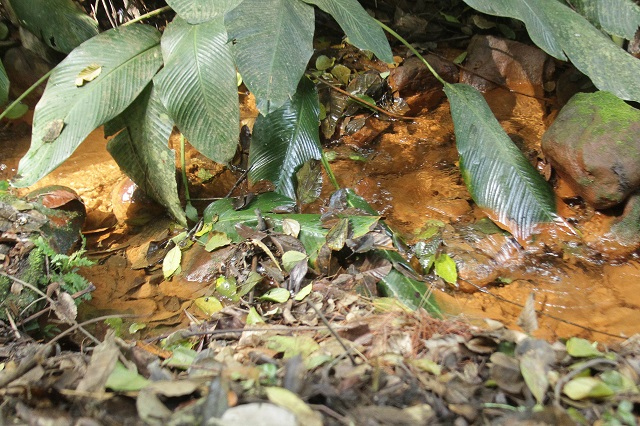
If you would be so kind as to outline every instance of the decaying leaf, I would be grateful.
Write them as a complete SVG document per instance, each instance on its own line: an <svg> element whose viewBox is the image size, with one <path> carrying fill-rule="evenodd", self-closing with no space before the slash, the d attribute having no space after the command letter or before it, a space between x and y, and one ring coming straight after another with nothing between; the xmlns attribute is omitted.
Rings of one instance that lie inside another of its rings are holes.
<svg viewBox="0 0 640 426"><path fill-rule="evenodd" d="M68 324L74 324L77 316L77 307L72 296L65 292L61 292L52 307L57 317Z"/></svg>
<svg viewBox="0 0 640 426"><path fill-rule="evenodd" d="M521 327L528 334L532 333L538 329L538 325L537 316L535 308L535 293L531 292L528 297L517 321L517 325Z"/></svg>
<svg viewBox="0 0 640 426"><path fill-rule="evenodd" d="M65 123L63 119L55 119L48 123L44 134L42 137L42 142L46 143L50 143L55 141L60 135L65 126Z"/></svg>
<svg viewBox="0 0 640 426"><path fill-rule="evenodd" d="M80 72L77 76L75 80L75 84L78 88L84 85L84 84L92 81L100 75L102 71L102 66L96 63L93 63L88 66L82 70Z"/></svg>

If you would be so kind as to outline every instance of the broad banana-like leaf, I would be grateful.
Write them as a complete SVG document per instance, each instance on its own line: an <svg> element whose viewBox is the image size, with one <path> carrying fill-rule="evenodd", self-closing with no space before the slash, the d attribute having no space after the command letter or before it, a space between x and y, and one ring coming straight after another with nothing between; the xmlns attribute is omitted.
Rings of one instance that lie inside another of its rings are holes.
<svg viewBox="0 0 640 426"><path fill-rule="evenodd" d="M8 100L9 90L10 85L8 77L5 68L0 60L0 107L6 104Z"/></svg>
<svg viewBox="0 0 640 426"><path fill-rule="evenodd" d="M221 17L193 26L178 16L168 26L162 38L162 49L165 65L155 79L162 101L180 130L197 150L209 158L220 163L227 163L235 154L239 131L239 107L236 72L229 48L228 37Z"/></svg>
<svg viewBox="0 0 640 426"><path fill-rule="evenodd" d="M160 48L160 34L155 28L145 25L136 24L104 32L86 41L72 52L54 69L42 97L35 108L32 133L31 147L19 164L18 176L12 184L22 187L31 185L53 170L69 157L91 131L118 115L133 102L151 80L162 64ZM89 68L95 69L98 74L90 81L79 80L79 76Z"/></svg>
<svg viewBox="0 0 640 426"><path fill-rule="evenodd" d="M555 58L562 60L568 59L582 72L590 77L595 86L602 90L608 91L625 100L640 101L640 61L620 48L608 37L589 23L586 19L557 0L463 0L470 6L484 13L515 18L523 21L532 40L536 45Z"/></svg>
<svg viewBox="0 0 640 426"><path fill-rule="evenodd" d="M199 24L222 16L242 2L244 0L167 0L167 4L184 19L191 24Z"/></svg>
<svg viewBox="0 0 640 426"><path fill-rule="evenodd" d="M388 63L393 63L393 55L388 42L382 29L376 22L356 0L302 0L307 3L316 5L322 10L332 16L338 23L348 37L350 43L359 48L373 52L379 59Z"/></svg>
<svg viewBox="0 0 640 426"><path fill-rule="evenodd" d="M572 0L570 3L578 12L596 26L601 28L608 33L627 39L632 40L636 32L640 26L640 6L631 0Z"/></svg>
<svg viewBox="0 0 640 426"><path fill-rule="evenodd" d="M179 223L186 226L186 217L179 200L176 178L175 153L168 146L168 140L174 124L160 100L156 90L151 83L140 95L122 114L105 124L105 136L117 135L107 143L107 149L123 171L148 195L166 208Z"/></svg>
<svg viewBox="0 0 640 426"><path fill-rule="evenodd" d="M256 97L258 108L262 114L267 114L283 105L293 95L300 80L313 53L314 11L312 7L298 0L245 0L225 17L225 21L230 37L234 43L233 51L239 71L246 85Z"/></svg>
<svg viewBox="0 0 640 426"><path fill-rule="evenodd" d="M50 47L62 53L68 53L85 41L98 34L98 24L85 13L71 0L8 0L20 23Z"/></svg>
<svg viewBox="0 0 640 426"><path fill-rule="evenodd" d="M524 241L537 230L540 224L553 222L557 219L554 194L545 180L528 161L503 130L480 93L470 86L463 84L446 84L444 89L450 103L462 176L476 204L489 213L491 219L501 224L520 241Z"/></svg>
<svg viewBox="0 0 640 426"><path fill-rule="evenodd" d="M262 180L267 180L274 183L276 192L280 193L292 199L296 199L294 176L296 172L303 164L311 159L320 159L322 153L320 144L318 128L319 124L319 101L315 86L307 78L303 77L293 98L285 103L281 108L264 116L260 115L255 122L250 150L249 163L250 167L249 176L250 181L255 182Z"/></svg>

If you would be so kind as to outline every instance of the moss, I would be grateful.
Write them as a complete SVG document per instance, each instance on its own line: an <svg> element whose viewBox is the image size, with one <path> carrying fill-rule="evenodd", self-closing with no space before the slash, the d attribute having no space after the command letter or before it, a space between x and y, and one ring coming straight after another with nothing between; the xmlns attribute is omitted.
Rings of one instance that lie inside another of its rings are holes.
<svg viewBox="0 0 640 426"><path fill-rule="evenodd" d="M7 320L5 308L7 308L14 318L22 318L27 316L36 311L42 304L32 303L41 296L30 289L25 287L17 294L10 292L14 281L5 277L0 277L0 297L2 301L2 307L0 310L0 319ZM19 279L40 288L39 283L45 273L45 254L39 249L35 248L30 252L28 256L20 262L19 268L20 272L16 275ZM25 311L28 306L29 308Z"/></svg>

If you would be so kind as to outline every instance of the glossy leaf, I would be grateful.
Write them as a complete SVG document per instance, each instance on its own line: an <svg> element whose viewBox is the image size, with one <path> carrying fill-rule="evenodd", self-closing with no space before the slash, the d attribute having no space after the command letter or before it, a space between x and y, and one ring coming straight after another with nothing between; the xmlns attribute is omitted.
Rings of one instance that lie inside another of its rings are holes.
<svg viewBox="0 0 640 426"><path fill-rule="evenodd" d="M538 224L552 222L556 219L554 194L545 180L531 165L503 130L479 92L470 86L462 84L447 84L444 89L450 103L463 178L476 204L488 211L492 219L502 224L517 238L523 240L536 231Z"/></svg>
<svg viewBox="0 0 640 426"><path fill-rule="evenodd" d="M234 42L233 51L239 71L246 85L255 96L261 113L266 114L279 108L292 97L313 53L314 13L313 8L298 0L244 0L241 4L226 16L225 21L230 37Z"/></svg>
<svg viewBox="0 0 640 426"><path fill-rule="evenodd" d="M457 271L455 262L449 255L445 254L441 254L435 258L434 266L435 273L449 284L457 284Z"/></svg>
<svg viewBox="0 0 640 426"><path fill-rule="evenodd" d="M64 53L68 53L85 41L98 34L98 24L85 13L71 0L10 0L9 3L23 26L54 50Z"/></svg>
<svg viewBox="0 0 640 426"><path fill-rule="evenodd" d="M30 149L20 162L16 186L28 186L36 182L58 166L70 156L91 131L115 117L127 108L145 88L162 64L159 42L160 34L154 27L135 24L105 32L87 41L73 51L54 69L43 95L35 109ZM75 81L80 72L94 62L102 66L102 71L96 79L81 87L76 86ZM56 139L50 143L43 141L51 123L57 120L63 120L64 128Z"/></svg>
<svg viewBox="0 0 640 426"><path fill-rule="evenodd" d="M586 18L593 24L601 28L608 33L630 40L634 38L636 32L640 26L640 6L631 0L574 0L570 3L580 14Z"/></svg>
<svg viewBox="0 0 640 426"><path fill-rule="evenodd" d="M175 152L168 147L168 142L173 126L173 122L158 97L157 90L150 84L137 99L120 115L105 125L105 134L108 136L120 131L115 137L108 142L107 149L122 170L148 195L162 205L166 207L173 217L182 225L186 225L186 218L179 199L175 174Z"/></svg>
<svg viewBox="0 0 640 426"><path fill-rule="evenodd" d="M155 79L162 101L180 130L197 150L207 157L217 162L226 163L234 156L238 138L239 106L237 92L235 67L229 49L228 39L222 17L197 25L192 25L177 16L167 28L162 38L162 53L166 64Z"/></svg>
<svg viewBox="0 0 640 426"><path fill-rule="evenodd" d="M302 0L307 3L315 5L332 16L339 24L349 39L350 43L359 48L373 52L379 59L388 63L393 63L393 56L388 42L381 27L375 21L356 0Z"/></svg>
<svg viewBox="0 0 640 426"><path fill-rule="evenodd" d="M259 116L255 122L251 144L249 162L250 166L249 177L250 181L255 182L262 180L267 180L274 183L275 191L295 200L296 194L294 180L294 173L308 160L321 158L321 150L318 131L319 119L318 97L314 86L307 78L303 78L294 97L279 109L265 116Z"/></svg>
<svg viewBox="0 0 640 426"><path fill-rule="evenodd" d="M1 61L0 63L0 106L4 106L7 103L8 99L10 83L5 69Z"/></svg>
<svg viewBox="0 0 640 426"><path fill-rule="evenodd" d="M620 48L608 37L592 25L586 19L557 0L524 0L515 2L510 0L464 0L468 5L484 13L515 18L523 21L533 42L550 55L562 60L570 60L580 71L589 76L596 87L608 91L625 100L640 101L640 61Z"/></svg>
<svg viewBox="0 0 640 426"><path fill-rule="evenodd" d="M199 24L217 18L222 17L228 12L242 2L242 0L167 0L167 4L185 20L192 24Z"/></svg>

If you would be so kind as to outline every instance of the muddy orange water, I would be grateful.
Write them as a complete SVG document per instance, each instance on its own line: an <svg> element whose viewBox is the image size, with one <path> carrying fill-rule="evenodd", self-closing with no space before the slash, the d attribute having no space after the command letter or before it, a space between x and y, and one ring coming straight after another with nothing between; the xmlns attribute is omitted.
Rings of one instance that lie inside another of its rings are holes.
<svg viewBox="0 0 640 426"><path fill-rule="evenodd" d="M512 252L506 259L498 256L500 252L497 246L494 258L484 256L477 268L501 267L500 278L510 284L487 286L489 294L481 292L470 293L452 289L437 289L437 298L448 314L460 315L476 323L482 323L485 317L515 326L521 307L533 291L536 309L548 315L539 317L540 327L533 335L550 339L575 335L603 342L611 342L618 339L601 332L628 337L640 330L640 262L634 254L613 260L582 248L580 241L560 241L563 251ZM443 103L413 122L395 121L382 135L367 143L358 145L345 137L342 143L326 149L335 151L336 159L332 165L341 185L354 188L377 208L394 228L410 237L434 219L453 225L456 231L482 217L482 212L475 209L459 173L451 120L447 104ZM113 224L112 190L124 178L106 151L101 131L95 131L68 161L36 185L21 192L52 184L66 185L77 191L87 205L90 228L97 229L104 225L107 231L88 235L89 250L98 253L99 264L82 272L97 288L84 313L91 316L117 312L144 315L148 324L168 327L188 322L185 311L195 310L191 300L200 295L207 284L192 280L165 282L160 272L148 276L143 270L132 270L130 261L145 237L162 234L164 225L157 220L133 237L120 226L108 228ZM18 124L5 132L0 142L2 168L0 178L5 179L13 176L19 158L27 150L29 143L28 127ZM507 131L519 131L525 156L535 154L537 140L544 130L542 115L513 115L500 121ZM225 192L213 187L220 183L196 184L196 172L205 166L201 158L194 154L189 168L195 189L204 187L207 194ZM598 223L600 213L576 211L562 204L559 211L589 216L589 224ZM233 176L223 174L224 186L233 181ZM465 250L464 242L446 249ZM324 196L331 192L330 185L325 183ZM114 247L123 249L104 253Z"/></svg>

